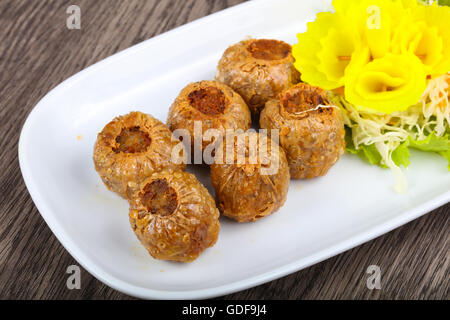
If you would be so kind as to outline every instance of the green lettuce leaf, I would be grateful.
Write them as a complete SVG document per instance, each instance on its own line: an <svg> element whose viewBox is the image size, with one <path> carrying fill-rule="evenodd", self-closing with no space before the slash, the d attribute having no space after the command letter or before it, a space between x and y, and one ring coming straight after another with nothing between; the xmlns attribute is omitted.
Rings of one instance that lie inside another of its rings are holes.
<svg viewBox="0 0 450 320"><path fill-rule="evenodd" d="M445 6L450 6L450 0L437 0L438 5ZM418 0L418 2L424 5L429 5L429 0Z"/></svg>
<svg viewBox="0 0 450 320"><path fill-rule="evenodd" d="M446 158L449 164L448 169L450 172L450 138L449 134L444 135L443 137L439 137L434 134L430 134L425 140L418 141L413 139L410 136L408 140L410 147L429 152L436 152L445 158Z"/></svg>
<svg viewBox="0 0 450 320"><path fill-rule="evenodd" d="M392 159L397 166L399 166L403 165L405 168L409 166L410 162L410 152L408 148L410 142L406 141L405 141L396 148L392 153Z"/></svg>
<svg viewBox="0 0 450 320"><path fill-rule="evenodd" d="M361 145L356 149L353 142L352 137L352 133L351 128L345 126L346 132L345 138L346 142L346 151L350 153L358 155L359 157L373 165L377 165L385 168L386 166L382 165L381 162L382 158L380 154L376 148L374 144L368 145Z"/></svg>
<svg viewBox="0 0 450 320"><path fill-rule="evenodd" d="M443 152L450 151L450 140L448 134L442 137L437 137L434 133L429 135L426 139L418 141L413 139L410 137L408 138L409 146L423 151L434 152Z"/></svg>
<svg viewBox="0 0 450 320"><path fill-rule="evenodd" d="M446 158L449 164L448 169L450 172L450 138L448 134L444 135L443 137L439 137L432 133L426 139L418 141L413 139L410 136L406 142L404 143L408 143L408 146L422 151L429 152L435 152Z"/></svg>
<svg viewBox="0 0 450 320"><path fill-rule="evenodd" d="M448 134L442 137L439 137L434 134L430 134L425 140L415 140L410 137L396 148L392 153L392 161L398 166L408 167L410 163L410 153L409 148L413 148L427 152L435 152L446 158L449 163L448 168L450 172L450 137ZM382 158L374 144L368 145L360 145L357 150L353 144L351 128L346 126L346 151L353 154L356 154L364 160L373 165L377 165L386 169L386 166L381 163Z"/></svg>
<svg viewBox="0 0 450 320"><path fill-rule="evenodd" d="M376 165L384 167L381 162L382 158L380 154L376 148L375 144L370 144L372 145L360 145L358 154L359 156L373 165Z"/></svg>

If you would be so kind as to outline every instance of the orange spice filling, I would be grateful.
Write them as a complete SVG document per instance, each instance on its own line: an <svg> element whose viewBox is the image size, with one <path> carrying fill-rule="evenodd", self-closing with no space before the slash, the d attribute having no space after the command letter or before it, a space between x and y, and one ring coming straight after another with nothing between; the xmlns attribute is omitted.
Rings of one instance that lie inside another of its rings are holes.
<svg viewBox="0 0 450 320"><path fill-rule="evenodd" d="M169 185L166 179L157 179L146 185L140 195L141 200L147 210L153 214L157 214L161 216L167 216L173 213L177 207L177 194L175 190L171 187Z"/></svg>
<svg viewBox="0 0 450 320"><path fill-rule="evenodd" d="M121 133L117 136L115 140L119 147L113 149L114 152L119 153L121 152L126 153L135 153L142 152L146 152L151 143L151 139L148 134L140 130L140 126L134 126L136 127L126 128L122 129Z"/></svg>
<svg viewBox="0 0 450 320"><path fill-rule="evenodd" d="M204 114L212 116L220 114L223 114L226 106L227 99L224 93L220 89L210 86L205 88L204 88L191 92L188 97L191 105L192 106Z"/></svg>
<svg viewBox="0 0 450 320"><path fill-rule="evenodd" d="M251 54L254 58L258 59L269 60L280 60L286 58L290 54L291 50L291 46L288 44L281 41L273 40L261 39L250 42L252 43L246 48Z"/></svg>
<svg viewBox="0 0 450 320"><path fill-rule="evenodd" d="M314 108L319 105L328 105L329 103L325 96L325 92L318 88L311 87L307 85L302 85L299 87L293 88L293 90L290 90L284 94L281 98L281 103L284 108L288 113L295 114L310 110ZM318 112L322 112L324 108L320 108Z"/></svg>

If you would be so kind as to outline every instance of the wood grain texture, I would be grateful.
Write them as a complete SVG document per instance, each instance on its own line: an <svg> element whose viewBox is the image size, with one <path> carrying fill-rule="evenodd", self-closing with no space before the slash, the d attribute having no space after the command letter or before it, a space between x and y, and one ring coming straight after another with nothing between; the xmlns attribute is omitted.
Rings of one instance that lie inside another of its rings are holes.
<svg viewBox="0 0 450 320"><path fill-rule="evenodd" d="M221 1L217 0L74 0L0 0L0 242L0 299L127 299L131 298L106 286L83 270L81 290L67 290L65 269L76 262L60 244L40 216L30 197L22 180L17 157L17 145L21 128L29 112L44 95L62 81L88 66L130 46L193 20L236 4L242 0ZM278 280L224 297L228 299L400 299L449 299L449 219L450 205L448 204L431 213L368 243L311 267ZM82 12L82 30L67 30L66 25L66 8L72 4L80 5ZM380 266L382 271L382 289L370 291L366 288L367 267L373 264Z"/></svg>

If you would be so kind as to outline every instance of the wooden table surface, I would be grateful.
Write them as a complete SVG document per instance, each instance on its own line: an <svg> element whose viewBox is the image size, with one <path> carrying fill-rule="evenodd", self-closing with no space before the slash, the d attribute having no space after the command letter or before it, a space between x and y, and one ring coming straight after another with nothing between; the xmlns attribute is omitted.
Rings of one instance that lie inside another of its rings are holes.
<svg viewBox="0 0 450 320"><path fill-rule="evenodd" d="M66 267L77 263L61 245L41 217L26 189L19 168L17 149L20 130L28 114L40 99L63 80L94 63L135 44L193 20L239 3L242 0L70 0L0 0L0 246L0 299L129 299L130 297L114 290L101 283L83 269L81 275L81 290L69 290L66 286ZM247 290L225 296L229 299L449 299L449 219L450 205L448 204L431 213L370 242L313 266L275 281ZM69 30L66 26L66 9L74 3L81 8L81 30ZM381 269L381 290L369 290L366 285L368 265L378 265Z"/></svg>

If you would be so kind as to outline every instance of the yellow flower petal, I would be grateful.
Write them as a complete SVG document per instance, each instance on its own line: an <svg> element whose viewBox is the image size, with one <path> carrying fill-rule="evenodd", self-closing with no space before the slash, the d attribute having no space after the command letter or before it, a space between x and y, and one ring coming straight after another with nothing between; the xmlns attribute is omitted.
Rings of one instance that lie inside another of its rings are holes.
<svg viewBox="0 0 450 320"><path fill-rule="evenodd" d="M319 62L317 69L324 74L329 81L335 83L334 87L339 87L344 85L344 78L345 70L351 60L351 58L358 45L357 36L351 29L343 25L341 28L331 28L326 36L320 40L321 50L317 52L317 55Z"/></svg>
<svg viewBox="0 0 450 320"><path fill-rule="evenodd" d="M362 75L361 74L360 81L356 84L357 88L357 91L361 92L362 95L369 99L377 100L381 98L384 93L388 93L393 88L397 88L405 84L406 80L400 77L396 77L380 71L368 71Z"/></svg>
<svg viewBox="0 0 450 320"><path fill-rule="evenodd" d="M346 74L345 91L345 96L348 101L353 104L360 110L388 113L405 110L412 105L417 104L426 87L426 74L422 63L416 56L410 53L398 54L387 53L384 57L376 59L364 65L364 59L360 59L360 65L356 62L349 67Z"/></svg>
<svg viewBox="0 0 450 320"><path fill-rule="evenodd" d="M392 51L396 53L410 52L416 55L425 65L427 74L432 75L440 75L450 71L450 7L442 7L435 4L427 6L422 5L415 7L410 20L403 22L396 30L393 39L393 46Z"/></svg>
<svg viewBox="0 0 450 320"><path fill-rule="evenodd" d="M360 32L370 51L372 58L379 58L385 55L390 49L393 29L410 15L411 10L404 8L403 1L395 0L363 0L359 1L351 0L334 0L333 2L336 12L345 15L347 20L354 20L357 28ZM406 5L409 0L405 0Z"/></svg>
<svg viewBox="0 0 450 320"><path fill-rule="evenodd" d="M302 81L330 90L342 86L344 82L344 75L345 69L351 58L353 51L360 41L354 27L349 25L342 15L328 12L317 14L317 19L313 22L308 23L307 28L307 32L297 35L299 42L293 46L292 52L295 59L294 65L301 73Z"/></svg>
<svg viewBox="0 0 450 320"><path fill-rule="evenodd" d="M436 76L450 71L450 7L441 7L435 3L430 6L420 4L415 0L332 0L335 12L318 13L316 21L309 23L306 32L298 35L299 43L293 46L293 54L296 61L294 65L302 74L302 80L313 85L332 90L345 86L345 98L359 109L387 113L404 110L418 102L425 88L427 75Z"/></svg>

